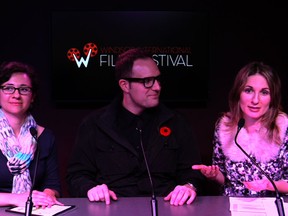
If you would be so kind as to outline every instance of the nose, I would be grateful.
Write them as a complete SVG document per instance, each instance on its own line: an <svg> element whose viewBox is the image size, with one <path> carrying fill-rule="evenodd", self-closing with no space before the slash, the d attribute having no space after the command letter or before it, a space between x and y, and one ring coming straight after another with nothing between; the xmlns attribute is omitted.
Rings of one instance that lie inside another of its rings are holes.
<svg viewBox="0 0 288 216"><path fill-rule="evenodd" d="M259 102L259 94L258 93L254 93L252 100L253 105L254 104L258 104Z"/></svg>
<svg viewBox="0 0 288 216"><path fill-rule="evenodd" d="M17 87L14 92L10 95L12 95L12 97L16 98L20 98L21 96L20 91Z"/></svg>

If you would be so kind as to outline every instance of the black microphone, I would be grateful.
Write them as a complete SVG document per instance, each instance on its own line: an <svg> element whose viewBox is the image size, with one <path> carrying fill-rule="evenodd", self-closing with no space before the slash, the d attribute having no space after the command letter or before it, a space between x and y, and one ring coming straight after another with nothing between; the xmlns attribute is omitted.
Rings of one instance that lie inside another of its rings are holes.
<svg viewBox="0 0 288 216"><path fill-rule="evenodd" d="M32 184L31 189L30 187L30 191L25 207L25 216L31 216L32 214L33 203L32 198L32 194L35 182L37 169L38 165L39 157L39 151L40 153L38 146L37 129L36 131L35 127L30 127L30 133L32 136L36 141L36 159L34 173Z"/></svg>
<svg viewBox="0 0 288 216"><path fill-rule="evenodd" d="M151 175L150 170L146 157L143 145L142 132L142 131L141 127L137 127L136 130L138 130L140 135L140 142L141 148L143 155L144 160L148 175L150 182L150 183L152 190L151 204L152 216L158 216L158 205L154 190L154 187Z"/></svg>
<svg viewBox="0 0 288 216"><path fill-rule="evenodd" d="M238 123L238 127L237 132L235 136L235 143L238 147L249 159L259 170L270 182L272 185L275 191L276 197L275 203L277 208L278 214L280 216L285 216L285 210L284 212L283 202L280 196L278 189L275 184L273 180L270 177L258 164L254 158L250 157L250 156L237 142L237 138L239 133L241 129L244 125L245 124L245 120L242 118L241 118Z"/></svg>

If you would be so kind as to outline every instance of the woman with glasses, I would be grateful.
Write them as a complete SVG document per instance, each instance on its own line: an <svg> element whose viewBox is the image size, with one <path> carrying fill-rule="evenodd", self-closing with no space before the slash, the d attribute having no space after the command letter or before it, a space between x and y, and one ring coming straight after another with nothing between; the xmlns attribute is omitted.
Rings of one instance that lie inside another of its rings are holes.
<svg viewBox="0 0 288 216"><path fill-rule="evenodd" d="M31 106L35 103L37 94L38 84L34 69L29 65L19 62L5 62L0 67L0 162L0 206L25 206L26 203L32 189L32 201L35 207L49 207L55 204L62 204L55 198L60 196L60 183L54 134L48 129L38 125L31 113ZM37 158L38 161L37 172L35 168Z"/></svg>
<svg viewBox="0 0 288 216"><path fill-rule="evenodd" d="M159 100L161 90L160 71L151 56L139 49L130 49L119 56L115 67L116 79L122 92L121 96L116 98L112 103L105 108L95 111L83 121L79 129L74 150L68 169L67 179L70 195L77 197L87 197L91 201L110 203L110 199L115 200L120 196L130 197L141 196L163 196L166 201L175 206L192 203L196 196L196 189L200 194L202 177L200 172L191 170L191 165L200 162L200 155L189 124L184 117L163 105Z"/></svg>

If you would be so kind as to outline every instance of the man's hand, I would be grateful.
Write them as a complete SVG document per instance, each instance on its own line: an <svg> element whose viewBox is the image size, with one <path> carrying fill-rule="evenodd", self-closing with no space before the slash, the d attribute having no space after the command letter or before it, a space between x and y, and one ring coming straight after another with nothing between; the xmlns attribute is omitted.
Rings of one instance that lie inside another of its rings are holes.
<svg viewBox="0 0 288 216"><path fill-rule="evenodd" d="M110 196L113 200L117 200L117 196L116 195L113 191L109 190L106 184L101 184L103 185L98 185L95 187L94 187L87 192L87 194L89 201L94 201L99 202L97 201L104 202L104 200L106 204L110 204Z"/></svg>
<svg viewBox="0 0 288 216"><path fill-rule="evenodd" d="M176 186L172 192L171 192L165 197L164 198L165 201L169 201L170 199L170 204L175 206L182 205L186 202L186 204L191 204L194 200L196 197L196 192L191 186L187 185L180 185Z"/></svg>

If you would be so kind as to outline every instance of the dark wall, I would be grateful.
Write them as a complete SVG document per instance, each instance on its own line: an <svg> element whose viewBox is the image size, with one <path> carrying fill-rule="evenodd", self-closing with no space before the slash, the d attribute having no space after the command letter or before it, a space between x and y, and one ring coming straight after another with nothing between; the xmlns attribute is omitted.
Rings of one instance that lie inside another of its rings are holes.
<svg viewBox="0 0 288 216"><path fill-rule="evenodd" d="M213 131L215 122L220 113L227 110L227 98L234 76L243 65L254 60L260 60L272 66L279 71L283 84L283 106L287 112L287 81L288 58L287 51L287 7L276 3L257 1L233 3L226 3L222 1L179 1L171 3L164 1L149 1L134 3L134 1L120 1L112 0L105 3L100 3L80 1L76 3L59 1L55 4L52 0L48 3L42 2L38 5L12 1L11 5L1 6L0 21L1 32L0 37L0 61L15 60L21 60L32 64L39 70L41 79L40 104L34 111L35 116L39 123L52 129L57 137L61 174L64 196L68 196L65 181L66 167L74 141L76 130L82 118L97 107L87 107L81 108L77 107L63 108L56 107L51 97L51 41L50 20L52 11L105 10L182 10L206 12L210 13L209 75L207 79L209 86L209 94L207 105L203 107L185 107L175 104L175 108L187 116L196 132L204 162L208 165L211 161ZM71 94L78 89L71 86ZM199 91L201 91L201 83L199 83ZM192 25L186 28L193 28Z"/></svg>

